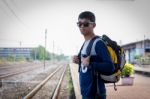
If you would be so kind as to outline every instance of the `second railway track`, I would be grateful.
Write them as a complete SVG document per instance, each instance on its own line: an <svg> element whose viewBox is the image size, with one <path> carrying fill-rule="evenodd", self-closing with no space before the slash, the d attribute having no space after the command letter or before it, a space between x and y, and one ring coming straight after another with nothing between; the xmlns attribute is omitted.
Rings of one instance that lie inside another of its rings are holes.
<svg viewBox="0 0 150 99"><path fill-rule="evenodd" d="M50 80L51 81L48 81L44 87L41 88L39 92L37 92L33 98L33 99L37 99L37 96L38 97L44 97L44 99L45 99L46 96L43 93L43 92L52 93L48 95L50 96L48 97L52 96L53 91L56 87L58 80L62 74L63 71L66 65L66 63L57 63L58 64L52 64L46 67L46 69L41 68L33 70L34 71L30 71L26 73L24 73L17 75L9 77L2 79L2 86L0 88L1 88L0 93L0 99L21 99L23 98L29 93L44 79L54 71L60 66L60 64L62 65L62 68L56 72ZM41 91L45 86L46 86L50 86L46 88L51 89L46 91ZM41 93L45 96L40 95L38 94ZM41 99L42 98L38 98L39 99Z"/></svg>
<svg viewBox="0 0 150 99"><path fill-rule="evenodd" d="M42 68L42 64L41 63L39 64L25 64L22 66L21 64L20 66L18 65L14 66L16 65L10 66L6 66L0 67L0 80L5 78L9 77L23 73L35 70L35 69Z"/></svg>

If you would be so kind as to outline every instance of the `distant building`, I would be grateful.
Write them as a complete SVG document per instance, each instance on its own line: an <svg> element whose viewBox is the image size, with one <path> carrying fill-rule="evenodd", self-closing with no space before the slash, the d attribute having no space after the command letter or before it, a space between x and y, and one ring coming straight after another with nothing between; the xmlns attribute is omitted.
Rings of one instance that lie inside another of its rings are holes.
<svg viewBox="0 0 150 99"><path fill-rule="evenodd" d="M145 40L135 42L127 44L122 46L125 50L126 56L126 60L129 62L134 62L134 60L135 56L140 55L141 56L146 55L150 55L150 40L149 39L145 39Z"/></svg>
<svg viewBox="0 0 150 99"><path fill-rule="evenodd" d="M11 55L12 55L16 57L18 57L22 56L26 58L30 58L33 56L31 56L34 48L24 48L20 47L22 48L16 47L12 48L6 47L8 48L3 47L5 48L0 47L0 57L7 57Z"/></svg>

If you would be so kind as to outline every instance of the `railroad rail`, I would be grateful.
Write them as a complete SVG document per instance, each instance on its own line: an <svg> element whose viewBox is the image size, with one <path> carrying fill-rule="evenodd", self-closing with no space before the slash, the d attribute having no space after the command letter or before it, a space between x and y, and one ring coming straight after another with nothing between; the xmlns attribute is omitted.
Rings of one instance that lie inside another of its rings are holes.
<svg viewBox="0 0 150 99"><path fill-rule="evenodd" d="M58 67L53 73L52 73L48 76L40 83L31 91L22 99L30 99L37 94L38 90L39 92L41 88L55 75L63 66ZM61 75L61 76L58 83L57 82L57 86L56 86L54 91L53 92L52 96L49 98L54 99L56 99L58 97L61 84L66 70L67 66L65 66L65 67L62 74Z"/></svg>
<svg viewBox="0 0 150 99"><path fill-rule="evenodd" d="M18 65L14 66L16 65L10 66L4 66L0 67L0 80L2 80L2 79L16 75L17 75L27 72L37 69L42 68L43 63L42 65L42 63L38 64L37 63L35 64L29 64L19 65L21 66ZM49 65L48 63L47 65Z"/></svg>
<svg viewBox="0 0 150 99"><path fill-rule="evenodd" d="M24 69L20 71L18 70L19 71L15 70L14 71L4 74L0 75L0 80L5 78L9 77L23 73L31 71L39 68L40 67L42 66L35 66L37 67L34 67L30 68L32 67L28 68L24 68Z"/></svg>

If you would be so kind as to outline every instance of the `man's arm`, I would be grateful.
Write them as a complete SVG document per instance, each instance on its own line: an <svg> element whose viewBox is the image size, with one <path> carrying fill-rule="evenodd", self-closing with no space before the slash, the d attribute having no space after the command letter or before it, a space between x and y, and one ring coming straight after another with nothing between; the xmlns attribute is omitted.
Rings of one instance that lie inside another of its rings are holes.
<svg viewBox="0 0 150 99"><path fill-rule="evenodd" d="M103 74L112 74L113 73L115 68L114 69L114 64L113 64L110 56L107 48L103 41L98 41L96 44L95 49L96 53L102 60L102 62L92 62L90 63L94 68L96 70Z"/></svg>

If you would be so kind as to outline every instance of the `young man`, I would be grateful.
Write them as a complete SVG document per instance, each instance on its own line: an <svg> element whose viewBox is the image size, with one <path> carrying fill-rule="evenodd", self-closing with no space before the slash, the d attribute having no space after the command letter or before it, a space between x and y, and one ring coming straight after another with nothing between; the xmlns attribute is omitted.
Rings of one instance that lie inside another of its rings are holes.
<svg viewBox="0 0 150 99"><path fill-rule="evenodd" d="M85 41L81 49L81 54L80 52L79 56L74 56L73 58L73 62L79 64L79 77L82 99L106 99L106 90L104 82L102 80L99 75L100 74L110 73L111 74L114 70L114 66L109 55L107 48L103 41L99 38L96 39L93 44L92 47L91 51L90 56L87 56L87 48L90 41L90 40L96 36L94 33L94 29L96 25L95 20L95 16L92 12L88 11L86 11L81 13L80 13L77 24L79 28L79 29L83 36L85 40Z"/></svg>

